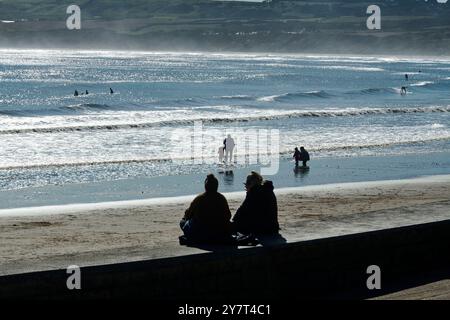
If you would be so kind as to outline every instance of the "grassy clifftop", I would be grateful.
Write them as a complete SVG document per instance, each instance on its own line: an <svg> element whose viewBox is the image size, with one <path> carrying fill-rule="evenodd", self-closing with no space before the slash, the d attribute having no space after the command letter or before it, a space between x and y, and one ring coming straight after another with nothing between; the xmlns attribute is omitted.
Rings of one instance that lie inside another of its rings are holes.
<svg viewBox="0 0 450 320"><path fill-rule="evenodd" d="M0 23L0 47L21 46L35 47L40 46L90 48L152 49L173 50L205 50L260 51L362 53L448 54L450 50L450 4L439 4L435 1L391 0L377 1L382 10L382 31L369 31L366 27L366 8L374 2L353 0L303 1L273 0L269 3L228 2L208 0L82 0L76 1L38 0L0 0L0 20L16 21L12 23ZM82 31L70 31L65 28L66 7L74 2L82 8Z"/></svg>

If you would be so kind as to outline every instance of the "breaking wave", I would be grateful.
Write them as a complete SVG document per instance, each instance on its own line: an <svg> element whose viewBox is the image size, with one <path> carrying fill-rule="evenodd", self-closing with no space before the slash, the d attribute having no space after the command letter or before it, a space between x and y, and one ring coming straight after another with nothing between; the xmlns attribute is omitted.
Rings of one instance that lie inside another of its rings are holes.
<svg viewBox="0 0 450 320"><path fill-rule="evenodd" d="M335 109L324 110L285 111L270 115L262 115L262 114L251 116L244 115L240 116L208 117L201 117L185 119L155 121L138 123L114 123L90 125L62 126L33 127L29 128L20 128L0 130L0 134L44 133L67 132L107 130L136 129L169 126L192 125L197 121L201 121L206 124L217 123L232 123L256 121L265 121L298 118L325 117L340 117L363 116L377 115L400 114L440 113L450 113L450 106L443 107L422 107L400 108L372 108L333 110Z"/></svg>

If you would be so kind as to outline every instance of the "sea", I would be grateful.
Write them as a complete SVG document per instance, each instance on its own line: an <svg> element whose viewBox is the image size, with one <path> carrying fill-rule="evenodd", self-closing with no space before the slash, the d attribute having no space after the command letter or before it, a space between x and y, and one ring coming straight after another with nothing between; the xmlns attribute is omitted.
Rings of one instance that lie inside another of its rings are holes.
<svg viewBox="0 0 450 320"><path fill-rule="evenodd" d="M140 52L110 51L26 50L1 49L0 54L0 192L51 186L78 185L125 180L159 178L157 189L164 185L164 177L177 181L189 181L185 177L218 171L217 151L227 134L249 133L250 144L260 143L250 137L256 132L271 132L279 136L276 154L291 171L293 148L305 145L312 158L310 176L314 177L314 164L354 163L355 159L375 159L366 169L378 163L388 167L391 159L406 158L417 162L414 170L422 168L421 159L430 159L425 166L434 166L435 174L450 173L450 58L416 57L386 57L276 54ZM235 163L236 170L248 171L254 163ZM201 126L203 139L199 142L193 138L195 126ZM189 185L179 186L175 195L193 192ZM329 182L322 174L320 183L339 182L339 178ZM406 165L400 169L412 176L411 169ZM237 144L236 153L243 152L242 144ZM242 190L241 181L231 189ZM401 94L401 87L406 87L407 93ZM348 171L339 177L352 176ZM360 164L357 170L365 170Z"/></svg>

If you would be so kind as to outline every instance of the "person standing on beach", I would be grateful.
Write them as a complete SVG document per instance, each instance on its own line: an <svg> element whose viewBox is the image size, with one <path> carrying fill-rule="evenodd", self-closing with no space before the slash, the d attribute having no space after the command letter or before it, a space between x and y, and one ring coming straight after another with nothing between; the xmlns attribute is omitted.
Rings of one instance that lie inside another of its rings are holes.
<svg viewBox="0 0 450 320"><path fill-rule="evenodd" d="M224 141L225 149L225 162L228 163L232 164L233 162L233 153L235 146L235 142L233 138L232 138L230 134L229 133L227 137Z"/></svg>
<svg viewBox="0 0 450 320"><path fill-rule="evenodd" d="M296 167L298 167L300 159L301 159L301 154L298 148L299 147L296 147L294 153L293 158L295 159Z"/></svg>
<svg viewBox="0 0 450 320"><path fill-rule="evenodd" d="M249 235L249 234L257 236L266 235L273 235L279 233L278 212L277 200L274 191L274 187L272 181L263 181L263 177L256 172L252 172L247 177L245 184L246 191L247 191L245 200L235 214L232 221L232 228L234 232L238 232L245 235Z"/></svg>
<svg viewBox="0 0 450 320"><path fill-rule="evenodd" d="M228 203L225 197L218 192L218 180L213 174L209 174L205 181L205 192L196 197L185 212L184 216L180 223L180 227L188 241L196 243L228 243L231 239L231 214Z"/></svg>
<svg viewBox="0 0 450 320"><path fill-rule="evenodd" d="M310 159L308 150L307 152L305 148L306 147L300 147L300 156L299 160L301 161L304 168L306 168L307 164L307 163Z"/></svg>
<svg viewBox="0 0 450 320"><path fill-rule="evenodd" d="M300 149L300 161L302 161L302 163L303 167L307 167L307 162L310 161L310 156L307 150L302 146Z"/></svg>

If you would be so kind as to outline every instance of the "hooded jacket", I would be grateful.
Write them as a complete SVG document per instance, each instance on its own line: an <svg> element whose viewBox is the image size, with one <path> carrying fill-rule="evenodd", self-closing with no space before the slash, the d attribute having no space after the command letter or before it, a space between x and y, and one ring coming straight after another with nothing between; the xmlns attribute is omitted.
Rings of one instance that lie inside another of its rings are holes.
<svg viewBox="0 0 450 320"><path fill-rule="evenodd" d="M252 234L259 235L276 234L279 230L277 200L273 191L274 187L272 181L266 181L260 186L256 186L249 191L248 191L245 199L233 218L234 230L244 234L254 233Z"/></svg>

